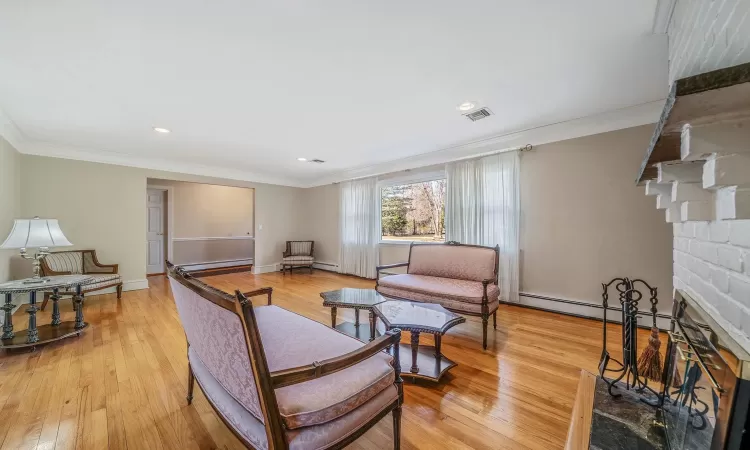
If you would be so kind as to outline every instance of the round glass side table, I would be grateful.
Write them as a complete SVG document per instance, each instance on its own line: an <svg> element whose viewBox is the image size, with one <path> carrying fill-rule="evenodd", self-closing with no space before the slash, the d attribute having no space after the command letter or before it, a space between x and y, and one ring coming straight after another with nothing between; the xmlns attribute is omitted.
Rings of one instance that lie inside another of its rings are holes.
<svg viewBox="0 0 750 450"><path fill-rule="evenodd" d="M82 286L93 282L94 278L89 275L61 275L57 276L46 277L47 281L43 282L29 283L30 279L16 280L0 284L0 295L5 294L5 303L0 307L4 312L4 320L0 342L0 348L15 348L34 347L78 334L89 325L84 320ZM29 306L26 310L29 316L27 329L15 333L12 321L12 312L15 306L12 302L14 294L29 293ZM47 325L37 326L36 314L39 309L37 305L37 292L52 291L51 299L53 303L51 323ZM74 289L76 293L73 297L73 304L75 312L75 321L61 321L59 307L60 289L69 290Z"/></svg>

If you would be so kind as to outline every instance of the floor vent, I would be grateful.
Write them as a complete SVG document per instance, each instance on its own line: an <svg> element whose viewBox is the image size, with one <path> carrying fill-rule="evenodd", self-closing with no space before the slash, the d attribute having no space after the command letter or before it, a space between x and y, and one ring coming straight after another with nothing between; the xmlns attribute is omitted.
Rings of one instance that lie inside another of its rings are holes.
<svg viewBox="0 0 750 450"><path fill-rule="evenodd" d="M492 115L492 112L487 108L482 108L463 115L473 122L483 119Z"/></svg>

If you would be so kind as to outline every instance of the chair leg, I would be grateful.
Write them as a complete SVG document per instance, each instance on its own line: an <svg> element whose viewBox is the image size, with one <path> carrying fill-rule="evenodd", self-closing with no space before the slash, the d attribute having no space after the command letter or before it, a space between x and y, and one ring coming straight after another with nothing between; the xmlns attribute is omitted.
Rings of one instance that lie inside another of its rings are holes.
<svg viewBox="0 0 750 450"><path fill-rule="evenodd" d="M487 348L487 331L489 315L487 314L483 314L482 316L483 328L483 349L486 350Z"/></svg>
<svg viewBox="0 0 750 450"><path fill-rule="evenodd" d="M497 311L493 312L493 325L494 329L497 329Z"/></svg>
<svg viewBox="0 0 750 450"><path fill-rule="evenodd" d="M403 407L399 406L392 411L393 421L394 446L394 450L400 450L401 425L401 420L402 408Z"/></svg>
<svg viewBox="0 0 750 450"><path fill-rule="evenodd" d="M41 307L41 311L44 311L47 304L48 304L50 297L51 294L49 292L45 292L44 295L43 301Z"/></svg>
<svg viewBox="0 0 750 450"><path fill-rule="evenodd" d="M117 299L121 299L122 296L123 286L124 285L120 284L118 286L117 284L116 291L117 295Z"/></svg>
<svg viewBox="0 0 750 450"><path fill-rule="evenodd" d="M193 394L195 379L192 368L188 363L189 368L188 379L188 390L186 398L188 406L192 403L193 398Z"/></svg>

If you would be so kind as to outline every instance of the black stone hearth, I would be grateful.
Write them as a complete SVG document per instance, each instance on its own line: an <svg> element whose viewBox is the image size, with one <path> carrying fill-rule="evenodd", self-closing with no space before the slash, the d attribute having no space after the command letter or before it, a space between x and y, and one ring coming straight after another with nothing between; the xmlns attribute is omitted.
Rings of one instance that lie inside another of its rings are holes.
<svg viewBox="0 0 750 450"><path fill-rule="evenodd" d="M622 383L617 383L614 392L621 393L622 397L613 397L608 392L608 386L601 378L597 376L593 407L590 447L593 450L668 450L662 417L660 410L641 401L641 396L635 392L626 390Z"/></svg>

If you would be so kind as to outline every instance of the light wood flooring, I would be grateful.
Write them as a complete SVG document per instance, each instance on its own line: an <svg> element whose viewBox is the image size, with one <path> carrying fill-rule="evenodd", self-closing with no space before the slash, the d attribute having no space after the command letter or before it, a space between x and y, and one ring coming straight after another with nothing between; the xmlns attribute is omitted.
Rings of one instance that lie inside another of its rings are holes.
<svg viewBox="0 0 750 450"><path fill-rule="evenodd" d="M0 449L126 449L237 449L242 447L214 413L198 388L192 407L185 403L187 368L185 337L165 277L149 277L150 290L125 292L119 302L113 294L87 297L84 316L92 326L81 336L39 348L34 352L0 352ZM452 329L443 339L443 352L459 364L438 384L405 382L402 449L563 449L581 368L595 372L601 350L601 325L598 321L574 318L517 307L500 306L497 331L490 330L488 351L481 349L481 323L475 317ZM371 281L316 270L312 275L299 272L292 275L238 273L202 278L207 283L230 292L272 285L274 303L330 326L330 311L322 306L319 292L344 287L374 287ZM349 447L356 449L392 449L392 424L389 416ZM17 331L27 327L23 307L13 316ZM70 300L63 300L63 320L73 320ZM613 327L610 350L619 346L619 328ZM352 310L339 309L339 320L353 320ZM49 322L50 309L39 314L40 324ZM648 340L645 331L639 339L643 346Z"/></svg>

